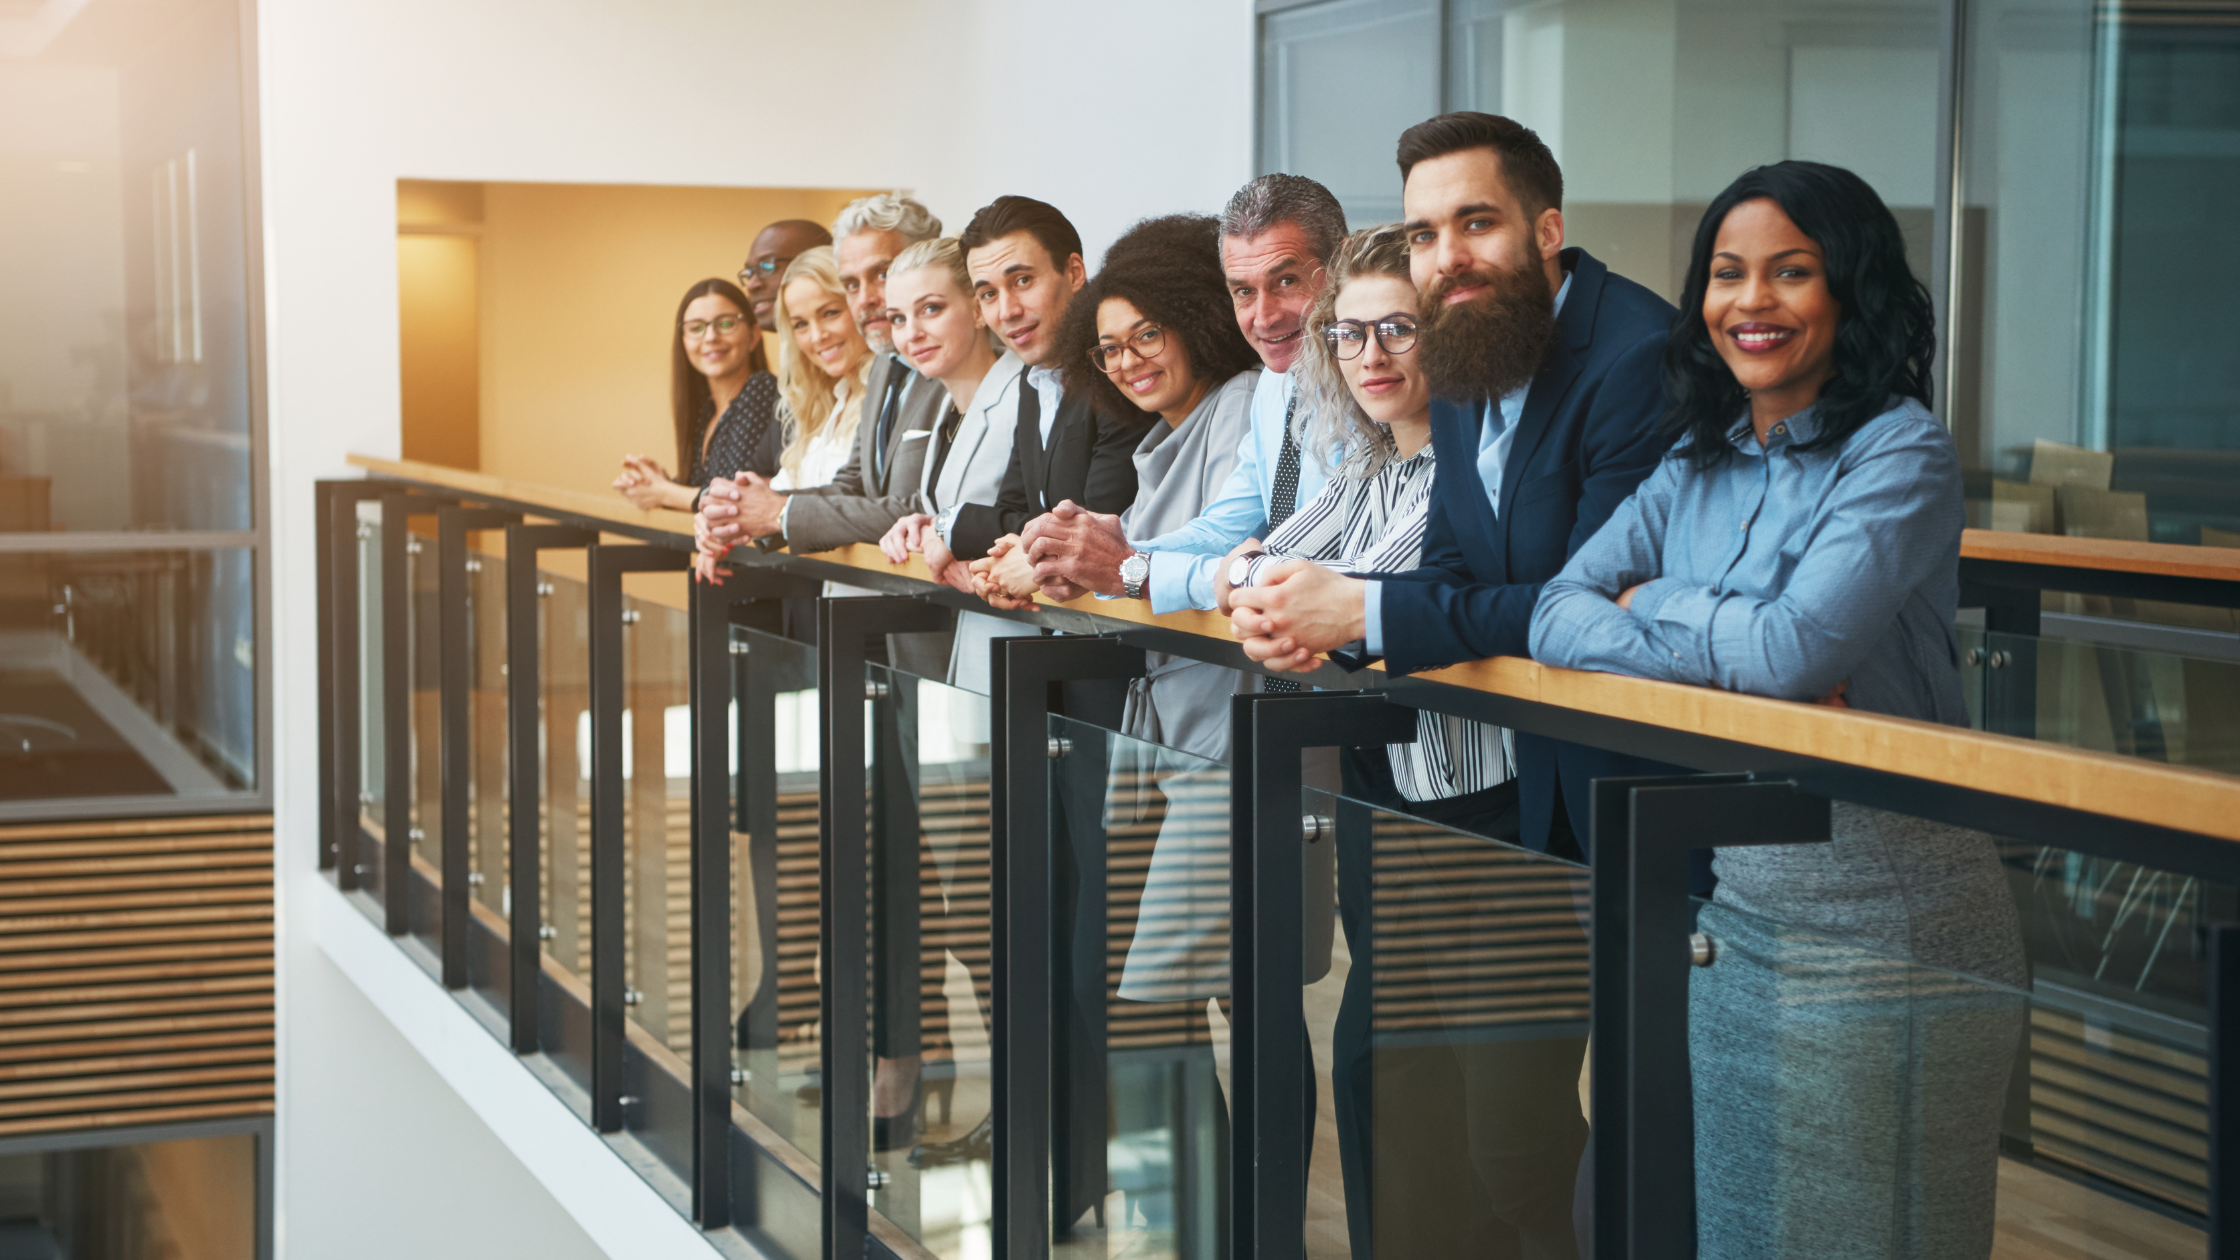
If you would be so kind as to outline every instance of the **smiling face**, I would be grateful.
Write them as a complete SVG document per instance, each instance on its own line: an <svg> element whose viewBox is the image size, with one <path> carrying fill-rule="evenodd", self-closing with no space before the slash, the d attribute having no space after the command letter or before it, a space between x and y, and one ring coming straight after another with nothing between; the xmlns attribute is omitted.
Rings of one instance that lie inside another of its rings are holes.
<svg viewBox="0 0 2240 1260"><path fill-rule="evenodd" d="M1412 350L1398 355L1386 351L1375 335L1367 337L1358 356L1338 362L1349 390L1368 417L1388 426L1415 418L1429 409L1430 385ZM1412 283L1395 276L1369 275L1349 281L1338 295L1332 309L1337 320L1354 321L1373 328L1377 322L1393 318L1416 319L1419 299Z"/></svg>
<svg viewBox="0 0 2240 1260"><path fill-rule="evenodd" d="M694 299L685 307L680 334L686 354L694 368L710 378L720 379L738 374L745 368L753 339L760 333L731 300L710 292Z"/></svg>
<svg viewBox="0 0 2240 1260"><path fill-rule="evenodd" d="M1427 300L1452 305L1473 301L1525 266L1539 264L1547 271L1551 293L1561 282L1555 259L1563 244L1562 212L1552 208L1529 214L1503 176L1500 156L1490 148L1471 148L1421 161L1410 170L1403 187L1403 211L1409 238L1412 277Z"/></svg>
<svg viewBox="0 0 2240 1260"><path fill-rule="evenodd" d="M767 227L757 234L742 272L742 286L751 306L754 320L764 331L775 331L774 303L779 287L779 279L796 256L823 243L804 224L780 223Z"/></svg>
<svg viewBox="0 0 2240 1260"><path fill-rule="evenodd" d="M834 379L849 375L869 351L842 297L826 290L814 280L803 276L786 285L783 292L790 333L802 355Z"/></svg>
<svg viewBox="0 0 2240 1260"><path fill-rule="evenodd" d="M936 380L946 380L957 368L975 362L985 353L986 337L973 303L959 289L947 268L931 266L889 274L885 288L890 303L888 314L896 349L919 373Z"/></svg>
<svg viewBox="0 0 2240 1260"><path fill-rule="evenodd" d="M1021 359L1030 366L1045 366L1054 352L1058 330L1071 299L1086 283L1086 270L1079 254L1070 255L1061 266L1033 234L1020 230L969 251L967 263L981 317Z"/></svg>
<svg viewBox="0 0 2240 1260"><path fill-rule="evenodd" d="M1240 329L1270 371L1288 372L1299 354L1307 314L1323 284L1324 267L1312 252L1309 234L1296 223L1284 222L1256 236L1223 238L1221 252L1225 281L1232 297Z"/></svg>
<svg viewBox="0 0 2240 1260"><path fill-rule="evenodd" d="M1197 393L1198 381L1180 338L1168 333L1157 338L1157 354L1146 358L1140 351L1148 331L1157 327L1124 297L1104 298L1097 310L1096 325L1100 347L1126 347L1108 356L1106 374L1124 396L1145 412L1161 414L1173 425L1186 416L1184 409Z"/></svg>
<svg viewBox="0 0 2240 1260"><path fill-rule="evenodd" d="M1834 371L1835 344L1841 311L1827 283L1824 253L1770 198L1742 202L1728 213L1716 234L1702 313L1712 343L1739 383L1753 395L1754 410L1789 416L1811 404Z"/></svg>
<svg viewBox="0 0 2240 1260"><path fill-rule="evenodd" d="M871 230L855 233L836 242L835 255L849 309L862 336L876 350L885 354L893 349L885 288L890 263L911 243L899 232Z"/></svg>

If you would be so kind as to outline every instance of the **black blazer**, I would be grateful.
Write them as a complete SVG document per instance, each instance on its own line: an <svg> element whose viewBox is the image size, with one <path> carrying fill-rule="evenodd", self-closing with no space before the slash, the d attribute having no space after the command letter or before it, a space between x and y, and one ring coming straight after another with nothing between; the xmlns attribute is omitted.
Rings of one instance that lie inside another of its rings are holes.
<svg viewBox="0 0 2240 1260"><path fill-rule="evenodd" d="M967 504L960 507L951 530L953 554L966 561L986 555L998 537L1019 532L1030 521L1066 499L1097 513L1118 514L1134 503L1138 488L1132 456L1152 423L1160 422L1156 414L1138 412L1126 417L1109 416L1094 406L1084 390L1069 390L1062 399L1046 450L1042 441L1038 413L1020 407L1010 462L994 505Z"/></svg>
<svg viewBox="0 0 2240 1260"><path fill-rule="evenodd" d="M1476 471L1483 399L1433 402L1432 428L1437 470L1420 569L1385 579L1380 609L1386 669L1397 674L1497 655L1527 656L1530 618L1540 589L1652 471L1673 440L1663 432L1662 357L1675 308L1647 288L1617 275L1581 249L1566 249L1561 256L1572 286L1558 317L1559 344L1530 386L1504 470L1497 516ZM1592 777L1673 772L1634 758L1520 733L1516 742L1524 842L1545 849L1559 788L1582 847L1586 845L1588 785Z"/></svg>

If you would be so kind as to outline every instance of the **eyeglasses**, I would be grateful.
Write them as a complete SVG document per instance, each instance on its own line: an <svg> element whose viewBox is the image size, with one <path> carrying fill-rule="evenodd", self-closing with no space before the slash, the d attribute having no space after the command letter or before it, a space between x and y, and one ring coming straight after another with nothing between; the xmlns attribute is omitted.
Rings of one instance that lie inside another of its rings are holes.
<svg viewBox="0 0 2240 1260"><path fill-rule="evenodd" d="M738 330L744 322L743 316L732 315L719 317L712 320L688 320L682 326L683 335L688 339L700 339L706 336L712 328L718 335L728 335Z"/></svg>
<svg viewBox="0 0 2240 1260"><path fill-rule="evenodd" d="M1385 352L1392 355L1405 354L1412 350L1419 332L1418 325L1413 319L1399 316L1389 316L1383 319L1367 323L1355 320L1340 320L1323 329L1322 336L1334 356L1341 361L1354 359L1360 355L1372 334Z"/></svg>
<svg viewBox="0 0 2240 1260"><path fill-rule="evenodd" d="M792 257L769 256L758 261L750 260L737 274L736 280L743 287L749 285L755 277L773 278L793 261Z"/></svg>
<svg viewBox="0 0 2240 1260"><path fill-rule="evenodd" d="M1123 351L1132 351L1139 360L1147 361L1159 355L1164 350L1164 334L1160 326L1147 324L1123 342L1102 343L1090 349L1090 358L1099 371L1110 373L1120 370L1123 364Z"/></svg>

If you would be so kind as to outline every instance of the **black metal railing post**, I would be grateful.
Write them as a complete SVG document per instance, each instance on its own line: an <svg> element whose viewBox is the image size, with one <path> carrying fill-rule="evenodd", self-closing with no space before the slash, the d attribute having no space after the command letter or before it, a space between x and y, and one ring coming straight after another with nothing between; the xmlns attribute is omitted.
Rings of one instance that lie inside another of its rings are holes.
<svg viewBox="0 0 2240 1260"><path fill-rule="evenodd" d="M1308 1160L1314 1137L1304 1111L1308 1068L1303 1000L1304 897L1302 752L1321 747L1369 747L1416 741L1417 711L1372 692L1241 694L1232 699L1231 866L1231 1081L1230 1256L1303 1256Z"/></svg>
<svg viewBox="0 0 2240 1260"><path fill-rule="evenodd" d="M471 689L473 684L466 537L469 530L498 528L518 522L519 514L495 510L449 507L439 510L437 544L439 595L439 741L441 796L441 979L446 988L463 989L469 985L470 856L472 831L469 787L472 775Z"/></svg>
<svg viewBox="0 0 2240 1260"><path fill-rule="evenodd" d="M990 794L992 985L993 1255L1004 1260L1027 1260L1048 1255L1052 1238L1049 1189L1052 1117L1059 1105L1053 1093L1052 1050L1060 1041L1053 1001L1053 908L1067 892L1055 884L1049 782L1051 694L1057 683L1140 678L1145 672L1144 652L1109 637L1046 637L1030 634L992 641Z"/></svg>
<svg viewBox="0 0 2240 1260"><path fill-rule="evenodd" d="M660 546L594 544L587 547L591 733L592 1067L591 1110L594 1130L605 1134L623 1130L623 1084L626 1007L625 944L625 802L623 776L626 646L622 578L627 572L676 571L689 566L690 552ZM639 768L638 773L660 773L659 768Z"/></svg>
<svg viewBox="0 0 2240 1260"><path fill-rule="evenodd" d="M450 500L423 495L392 492L382 495L382 537L381 555L384 764L383 859L382 897L385 931L402 938L410 932L411 871L414 792L411 757L411 648L412 611L408 566L409 516L434 514L450 504Z"/></svg>
<svg viewBox="0 0 2240 1260"><path fill-rule="evenodd" d="M519 1055L540 1050L540 984L543 928L542 917L541 821L543 793L539 777L541 714L540 598L537 559L540 550L585 548L598 542L597 531L561 525L506 525L506 586L508 793L510 1001L509 1022L511 1048ZM553 749L551 756L572 755Z"/></svg>
<svg viewBox="0 0 2240 1260"><path fill-rule="evenodd" d="M860 1260L868 1230L867 1177L870 1169L868 1084L870 968L868 906L869 780L864 762L867 637L947 629L953 615L942 606L907 596L822 598L818 603L819 693L821 732L819 757L822 1046L822 1178L825 1260Z"/></svg>
<svg viewBox="0 0 2240 1260"><path fill-rule="evenodd" d="M1696 1252L1693 1231L1675 1224L1693 1220L1695 1193L1693 1114L1687 1024L1692 908L1689 890L1689 852L1694 849L1823 842L1830 838L1830 801L1798 791L1793 781L1737 774L1595 780L1591 804L1590 1014L1592 1031L1593 1188L1592 1253L1596 1260L1686 1260Z"/></svg>

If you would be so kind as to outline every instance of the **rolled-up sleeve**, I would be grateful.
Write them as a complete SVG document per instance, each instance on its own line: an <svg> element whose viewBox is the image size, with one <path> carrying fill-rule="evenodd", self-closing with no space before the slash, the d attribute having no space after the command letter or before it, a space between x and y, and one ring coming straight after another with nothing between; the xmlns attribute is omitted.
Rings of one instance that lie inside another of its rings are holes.
<svg viewBox="0 0 2240 1260"><path fill-rule="evenodd" d="M1529 646L1535 660L1564 667L1691 682L1702 679L1686 667L1674 648L1656 641L1641 613L1645 594L1654 602L1670 597L1673 591L1651 593L1654 586L1679 587L1679 583L1659 579L1666 525L1682 468L1680 460L1667 459L1619 506L1605 525L1578 550L1560 573L1542 586L1531 620ZM1614 601L1630 586L1650 584L1635 595L1631 612Z"/></svg>

